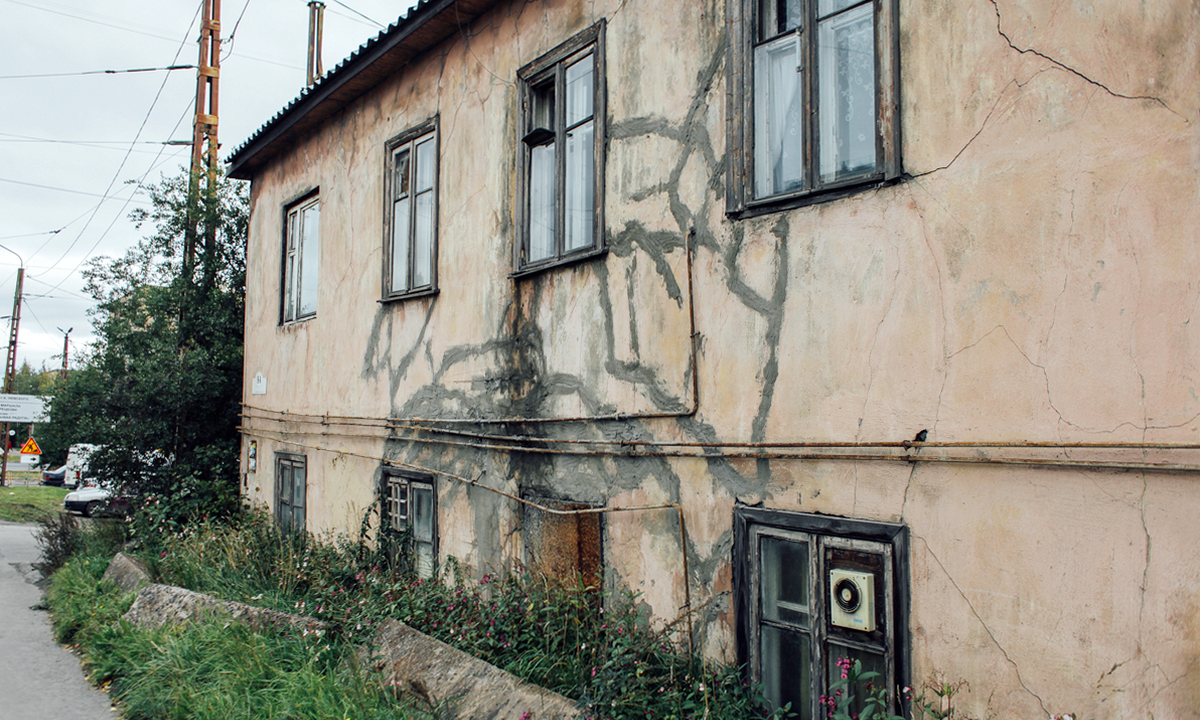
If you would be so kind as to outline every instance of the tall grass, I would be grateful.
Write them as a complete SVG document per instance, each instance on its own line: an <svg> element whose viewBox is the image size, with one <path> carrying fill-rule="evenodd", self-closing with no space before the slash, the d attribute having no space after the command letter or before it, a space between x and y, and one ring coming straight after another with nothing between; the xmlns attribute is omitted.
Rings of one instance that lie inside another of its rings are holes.
<svg viewBox="0 0 1200 720"><path fill-rule="evenodd" d="M304 718L404 720L429 717L408 701L399 701L393 692L378 685L375 675L357 667L353 646L326 635L258 632L238 623L215 621L149 630L139 629L120 618L133 602L134 594L122 594L112 583L101 579L108 561L105 553L84 551L71 558L52 577L47 596L58 640L79 645L94 681L107 686L126 720L270 720Z"/></svg>
<svg viewBox="0 0 1200 720"><path fill-rule="evenodd" d="M680 651L665 632L652 631L639 617L635 596L625 594L604 596L595 588L554 584L524 572L471 578L452 561L435 580L421 579L404 570L407 564L358 537L317 541L310 537L284 535L262 514L251 514L232 524L198 524L164 544L157 560L164 581L227 598L312 615L329 622L337 642L352 645L367 642L381 620L392 617L527 680L581 701L594 715L609 718L746 718L763 716L758 693L744 682L737 668L709 663Z"/></svg>

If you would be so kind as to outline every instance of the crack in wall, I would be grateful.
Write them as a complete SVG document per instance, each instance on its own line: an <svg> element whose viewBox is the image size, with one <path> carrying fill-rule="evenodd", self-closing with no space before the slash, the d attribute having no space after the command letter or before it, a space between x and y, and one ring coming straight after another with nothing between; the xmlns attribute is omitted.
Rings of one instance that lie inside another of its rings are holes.
<svg viewBox="0 0 1200 720"><path fill-rule="evenodd" d="M996 647L1004 657L1006 662L1011 666L1019 684L1027 693L1037 701L1044 715L1049 715L1044 702L1041 697L1030 688L1021 674L1019 667L996 637L965 593L959 586L940 559L932 550L927 540L913 532L913 537L920 540L925 547L927 554L931 557L966 604L971 613Z"/></svg>
<svg viewBox="0 0 1200 720"><path fill-rule="evenodd" d="M998 0L988 0L993 6L996 16L996 26L997 32L1005 41L1009 47L1021 54L1031 54L1052 63L1055 67L1079 78L1088 83L1097 87L1115 98L1155 102L1163 108L1187 122L1191 122L1187 118L1172 108L1162 99L1154 96L1132 95L1127 95L1114 91L1102 83L1091 78L1080 71L1042 52L1032 48L1019 48L1002 28L1002 19Z"/></svg>

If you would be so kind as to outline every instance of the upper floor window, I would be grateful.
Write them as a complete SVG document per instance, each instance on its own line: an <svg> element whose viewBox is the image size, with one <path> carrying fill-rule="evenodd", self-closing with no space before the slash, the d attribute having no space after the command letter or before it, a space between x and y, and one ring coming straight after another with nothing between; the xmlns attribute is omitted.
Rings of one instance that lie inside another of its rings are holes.
<svg viewBox="0 0 1200 720"><path fill-rule="evenodd" d="M730 83L734 90L730 135L731 157L728 208L733 213L791 207L845 194L899 175L897 111L897 53L895 0L730 0L741 21L735 24L736 41Z"/></svg>
<svg viewBox="0 0 1200 720"><path fill-rule="evenodd" d="M282 298L283 302L282 315L283 322L291 322L315 316L317 307L319 255L319 221L320 211L319 198L313 195L291 206L286 213L283 285Z"/></svg>
<svg viewBox="0 0 1200 720"><path fill-rule="evenodd" d="M604 24L600 22L519 71L521 143L519 149L519 239L515 261L516 271L532 270L594 254L603 249L603 172L605 139Z"/></svg>
<svg viewBox="0 0 1200 720"><path fill-rule="evenodd" d="M388 143L387 205L385 255L384 298L390 298L430 292L436 289L438 150L436 117L398 136Z"/></svg>

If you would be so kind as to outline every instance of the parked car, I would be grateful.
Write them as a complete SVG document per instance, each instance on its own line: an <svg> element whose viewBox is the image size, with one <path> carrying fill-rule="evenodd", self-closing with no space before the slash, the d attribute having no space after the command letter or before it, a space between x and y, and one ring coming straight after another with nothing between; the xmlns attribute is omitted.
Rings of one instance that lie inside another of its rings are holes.
<svg viewBox="0 0 1200 720"><path fill-rule="evenodd" d="M122 515L129 509L129 503L127 498L114 496L110 489L99 484L88 484L67 494L64 499L64 509L69 512L75 512L90 518L105 515Z"/></svg>
<svg viewBox="0 0 1200 720"><path fill-rule="evenodd" d="M66 464L54 469L43 470L41 484L48 486L63 486L65 479L67 468Z"/></svg>

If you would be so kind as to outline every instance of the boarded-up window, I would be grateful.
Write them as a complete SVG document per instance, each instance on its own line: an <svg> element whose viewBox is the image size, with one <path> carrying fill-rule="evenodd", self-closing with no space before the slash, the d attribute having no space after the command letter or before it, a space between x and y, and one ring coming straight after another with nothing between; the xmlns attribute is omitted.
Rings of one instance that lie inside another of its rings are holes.
<svg viewBox="0 0 1200 720"><path fill-rule="evenodd" d="M552 581L566 585L573 585L581 579L585 586L600 589L603 578L601 531L601 514L596 512L564 514L548 512L526 504L523 515L523 532L526 565L529 570ZM544 507L556 510L586 510L593 507L585 504L533 497L526 498Z"/></svg>

